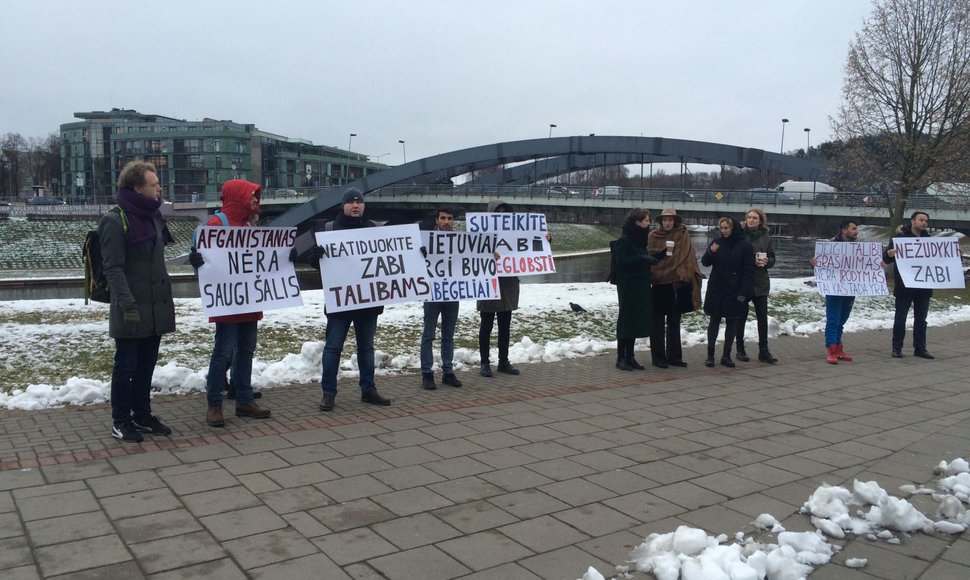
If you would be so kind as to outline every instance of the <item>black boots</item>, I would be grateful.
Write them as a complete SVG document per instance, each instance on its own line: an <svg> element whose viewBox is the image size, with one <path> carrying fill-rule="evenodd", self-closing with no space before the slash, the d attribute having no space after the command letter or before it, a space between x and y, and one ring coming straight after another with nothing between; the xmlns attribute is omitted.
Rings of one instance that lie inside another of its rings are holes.
<svg viewBox="0 0 970 580"><path fill-rule="evenodd" d="M774 364L778 362L777 358L772 355L766 346L759 346L759 351L758 360L765 363L770 364Z"/></svg>
<svg viewBox="0 0 970 580"><path fill-rule="evenodd" d="M705 361L705 366L712 369L715 365L715 353L714 355L715 349L713 343L709 343L707 351L707 357Z"/></svg>
<svg viewBox="0 0 970 580"><path fill-rule="evenodd" d="M422 388L426 390L436 390L437 388L435 382L433 373L429 372L430 373L422 373Z"/></svg>
<svg viewBox="0 0 970 580"><path fill-rule="evenodd" d="M736 358L742 362L748 362L751 360L746 353L745 348L743 343L739 342L737 346Z"/></svg>

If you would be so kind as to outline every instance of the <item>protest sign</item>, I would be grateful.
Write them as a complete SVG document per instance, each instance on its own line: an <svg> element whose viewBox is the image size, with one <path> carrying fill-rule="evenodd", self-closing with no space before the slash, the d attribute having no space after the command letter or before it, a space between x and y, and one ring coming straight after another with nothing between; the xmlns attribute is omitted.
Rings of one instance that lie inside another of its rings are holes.
<svg viewBox="0 0 970 580"><path fill-rule="evenodd" d="M316 232L316 239L323 252L321 260L321 275L327 312L332 313L406 302L426 300L431 291L426 265L420 251L421 243L420 233L416 224Z"/></svg>
<svg viewBox="0 0 970 580"><path fill-rule="evenodd" d="M206 261L197 272L204 313L208 316L220 316L301 306L303 302L293 263L289 259L289 253L296 235L296 228L203 226L198 229L197 250Z"/></svg>
<svg viewBox="0 0 970 580"><path fill-rule="evenodd" d="M961 253L958 240L954 238L934 238L894 237L893 246L896 250L895 265L906 287L928 289L965 288L965 276L963 270Z"/></svg>
<svg viewBox="0 0 970 580"><path fill-rule="evenodd" d="M495 258L493 252L482 249L490 245L486 235L455 231L433 231L421 231L423 246L427 251L426 262L431 291L427 301L440 302L467 300L486 300L500 298Z"/></svg>
<svg viewBox="0 0 970 580"><path fill-rule="evenodd" d="M878 243L862 242L845 242L817 241L815 255L816 264L814 268L818 292L823 295L840 296L883 296L888 294L885 272L882 267L882 245Z"/></svg>
<svg viewBox="0 0 970 580"><path fill-rule="evenodd" d="M496 263L498 276L526 276L552 273L556 271L550 245L546 239L547 226L544 214L526 213L490 213L472 212L466 214L466 228L469 233L484 234L488 239L493 252L499 254Z"/></svg>

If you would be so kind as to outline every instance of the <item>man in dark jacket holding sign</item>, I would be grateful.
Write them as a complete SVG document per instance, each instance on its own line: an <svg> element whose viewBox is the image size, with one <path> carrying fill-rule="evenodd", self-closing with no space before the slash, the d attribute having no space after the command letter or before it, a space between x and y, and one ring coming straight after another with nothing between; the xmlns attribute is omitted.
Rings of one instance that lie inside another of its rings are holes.
<svg viewBox="0 0 970 580"><path fill-rule="evenodd" d="M326 312L327 321L325 345L322 357L322 375L321 382L323 394L319 406L320 411L333 411L337 389L337 379L342 349L352 323L355 331L359 372L359 383L361 390L361 401L370 404L386 406L391 404L391 400L383 397L377 391L375 381L375 360L374 343L378 317L383 311L383 306L378 306L334 313ZM365 206L364 198L361 192L351 188L342 198L341 211L327 229L335 231L371 227L377 227L373 222L363 217ZM310 251L310 263L319 263L321 253L318 247Z"/></svg>
<svg viewBox="0 0 970 580"><path fill-rule="evenodd" d="M906 329L906 321L911 305L914 313L913 343L914 349L914 356L926 359L936 358L928 352L926 342L927 318L932 289L907 288L900 275L898 265L894 270L894 282L893 291L895 298L895 314L892 338L892 358L901 358ZM911 216L910 224L900 226L896 233L896 237L913 237L917 238L930 236L927 230L929 217L926 212L916 211ZM891 241L883 255L883 261L888 264L896 263L896 252Z"/></svg>

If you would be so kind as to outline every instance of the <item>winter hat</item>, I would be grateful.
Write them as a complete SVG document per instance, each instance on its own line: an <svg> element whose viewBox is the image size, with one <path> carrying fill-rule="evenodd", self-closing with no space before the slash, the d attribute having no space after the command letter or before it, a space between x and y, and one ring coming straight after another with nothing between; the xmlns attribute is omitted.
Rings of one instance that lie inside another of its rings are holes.
<svg viewBox="0 0 970 580"><path fill-rule="evenodd" d="M361 191L355 188L352 188L345 192L342 198L341 204L344 204L356 201L364 202L364 197Z"/></svg>

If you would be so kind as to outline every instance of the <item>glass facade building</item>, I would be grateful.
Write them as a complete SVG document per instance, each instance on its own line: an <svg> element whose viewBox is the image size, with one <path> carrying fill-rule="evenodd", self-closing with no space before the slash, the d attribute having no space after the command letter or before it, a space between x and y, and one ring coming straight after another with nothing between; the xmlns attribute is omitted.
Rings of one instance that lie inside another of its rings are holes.
<svg viewBox="0 0 970 580"><path fill-rule="evenodd" d="M320 187L338 186L387 168L362 154L260 131L254 125L205 118L201 121L189 121L123 109L75 113L79 121L60 125L62 195L80 200L99 200L113 196L120 170L132 159L145 159L157 167L165 198L174 201L192 201L194 196L218 192L224 181L237 178L260 183L264 189Z"/></svg>

